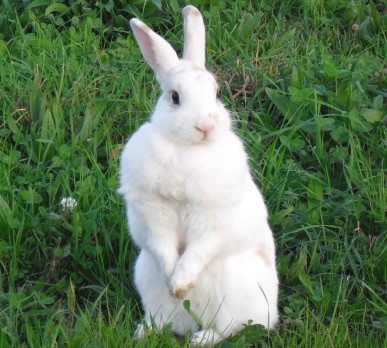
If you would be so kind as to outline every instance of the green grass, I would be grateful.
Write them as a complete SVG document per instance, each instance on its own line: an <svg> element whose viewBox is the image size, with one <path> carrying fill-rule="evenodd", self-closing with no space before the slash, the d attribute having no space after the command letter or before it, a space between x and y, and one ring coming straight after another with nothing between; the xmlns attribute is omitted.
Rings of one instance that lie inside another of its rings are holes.
<svg viewBox="0 0 387 348"><path fill-rule="evenodd" d="M386 292L387 267L386 236L387 229L386 146L386 19L381 2L302 0L238 2L223 0L201 7L208 27L208 65L220 78L222 98L234 115L236 129L245 142L254 175L267 200L278 249L278 267L281 281L280 298L281 323L271 333L251 325L219 347L383 347L386 343L387 315ZM175 338L167 327L160 332L150 332L143 340L135 341L132 334L142 315L139 298L132 286L132 267L137 253L128 237L122 198L117 195L119 156L127 139L148 117L157 98L158 88L152 73L143 61L132 35L116 23L124 13L116 1L114 10L81 7L80 12L51 12L43 5L29 8L0 5L0 273L0 347L174 347L187 346L190 338ZM136 9L180 50L182 34L180 7L174 2L160 10L141 6L135 1ZM78 203L74 210L64 209L60 203L63 197L74 197Z"/></svg>

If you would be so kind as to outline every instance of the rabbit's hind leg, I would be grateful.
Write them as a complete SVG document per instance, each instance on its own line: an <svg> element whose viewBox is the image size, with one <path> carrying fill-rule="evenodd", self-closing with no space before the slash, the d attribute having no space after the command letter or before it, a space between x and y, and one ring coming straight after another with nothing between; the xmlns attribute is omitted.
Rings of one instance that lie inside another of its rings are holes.
<svg viewBox="0 0 387 348"><path fill-rule="evenodd" d="M178 300L170 296L164 274L155 259L151 254L144 250L142 250L136 263L135 270L135 283L141 297L145 313L145 324L140 325L137 329L136 334L137 337L142 337L147 329L162 329L167 323L172 323L172 331L179 335L184 335L189 332L193 332L197 329L197 325L194 320L190 317L184 308L183 304Z"/></svg>

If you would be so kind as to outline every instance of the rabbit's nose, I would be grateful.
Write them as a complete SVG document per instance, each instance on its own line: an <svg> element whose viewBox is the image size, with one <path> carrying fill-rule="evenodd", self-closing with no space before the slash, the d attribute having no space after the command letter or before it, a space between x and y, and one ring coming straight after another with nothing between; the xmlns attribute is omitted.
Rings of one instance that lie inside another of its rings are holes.
<svg viewBox="0 0 387 348"><path fill-rule="evenodd" d="M210 133L214 128L214 124L212 123L204 123L195 126L195 129L202 133L203 133L203 138L206 138L209 132Z"/></svg>

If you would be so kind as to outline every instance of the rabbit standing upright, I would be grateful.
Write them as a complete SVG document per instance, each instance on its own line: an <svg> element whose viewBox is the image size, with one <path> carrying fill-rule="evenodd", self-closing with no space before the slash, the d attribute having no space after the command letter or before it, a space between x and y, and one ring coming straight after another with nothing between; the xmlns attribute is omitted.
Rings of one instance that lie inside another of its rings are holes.
<svg viewBox="0 0 387 348"><path fill-rule="evenodd" d="M159 328L171 322L173 331L178 334L192 333L192 343L213 343L239 331L250 321L272 328L278 320L277 305L278 282L273 235L267 221L267 210L263 199L250 174L247 157L241 141L232 130L229 113L217 98L218 86L214 76L205 69L205 29L201 13L192 5L183 9L185 40L183 58L179 59L172 46L138 19L132 19L130 23L145 59L154 71L163 90L150 121L141 126L128 141L122 154L120 173L120 193L125 197L130 234L140 250L135 267L135 283L144 305L146 325L139 327L137 333L140 337L147 326ZM201 321L201 328L182 305L184 300L190 300L190 308Z"/></svg>

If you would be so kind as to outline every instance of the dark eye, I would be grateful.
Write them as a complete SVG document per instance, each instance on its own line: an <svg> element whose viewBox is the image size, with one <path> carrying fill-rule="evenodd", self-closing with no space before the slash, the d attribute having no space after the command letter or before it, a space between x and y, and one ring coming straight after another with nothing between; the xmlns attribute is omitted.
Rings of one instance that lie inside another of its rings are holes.
<svg viewBox="0 0 387 348"><path fill-rule="evenodd" d="M174 91L172 91L171 97L173 102L175 105L179 105L180 103L179 96L178 92Z"/></svg>

